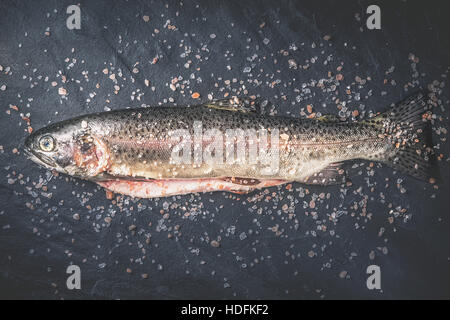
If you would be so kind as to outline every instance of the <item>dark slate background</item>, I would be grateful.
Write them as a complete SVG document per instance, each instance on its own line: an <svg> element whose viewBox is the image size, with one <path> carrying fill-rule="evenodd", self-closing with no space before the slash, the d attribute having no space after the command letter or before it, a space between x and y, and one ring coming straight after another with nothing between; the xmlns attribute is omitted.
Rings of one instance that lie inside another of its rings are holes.
<svg viewBox="0 0 450 320"><path fill-rule="evenodd" d="M450 298L450 250L448 145L444 128L448 128L449 93L446 85L449 68L449 28L445 1L247 1L113 1L80 1L82 21L81 30L67 30L66 23L68 1L0 1L0 86L7 86L0 93L1 122L0 129L0 298L61 299L83 298L220 299L234 298L313 299L360 298L377 299L408 298ZM270 188L270 200L254 201L264 190L245 197L219 193L150 200L122 199L118 205L105 198L105 192L91 183L51 174L25 158L20 148L27 134L27 116L34 128L85 113L131 106L169 104L169 97L178 105L195 103L190 94L199 91L204 102L211 93L216 99L226 93L243 95L242 85L252 94L271 100L277 113L300 116L308 103L314 106L314 112L338 114L334 97L347 102L348 112L359 109L360 115L381 111L421 87L435 90L440 103L435 109L435 141L443 155L440 167L444 182L438 189L377 164L369 177L366 162L357 162L352 186L310 187L294 184L294 189ZM345 76L336 90L328 92L302 84L327 77L328 71ZM372 264L380 265L382 273L382 292L366 289L366 267ZM82 289L71 291L66 288L66 267L71 264L80 265L82 272ZM368 30L365 25L367 7L370 3L381 6L382 30ZM186 88L172 91L167 84L178 75ZM112 81L107 77L115 73L120 90L115 95ZM372 79L360 86L355 83L355 76ZM288 59L294 59L300 68L289 68ZM329 193L329 199L315 200L320 193ZM337 210L340 216L333 222L328 216ZM64 98L58 94L59 86L68 90ZM366 216L361 208L367 194L367 201ZM35 186L40 183L47 186L47 192ZM213 239L221 244L216 248L210 244ZM345 93L347 86L351 87L352 97ZM360 93L360 101L354 99L354 92ZM308 207L313 199L316 208ZM223 81L237 79L228 85Z"/></svg>

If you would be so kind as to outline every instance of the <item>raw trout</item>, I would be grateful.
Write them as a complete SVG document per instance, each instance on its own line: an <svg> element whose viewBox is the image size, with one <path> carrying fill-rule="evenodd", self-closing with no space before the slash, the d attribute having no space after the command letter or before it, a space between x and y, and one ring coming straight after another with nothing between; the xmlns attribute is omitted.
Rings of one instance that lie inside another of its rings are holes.
<svg viewBox="0 0 450 320"><path fill-rule="evenodd" d="M345 171L342 167L342 162L354 159L363 159L382 162L397 170L405 172L417 178L435 183L437 176L430 136L430 106L425 93L417 93L386 112L365 120L348 122L329 115L313 119L265 115L256 101L236 98L209 102L201 105L182 107L151 107L111 111L86 115L53 124L32 133L25 142L25 149L31 160L47 168L76 177L93 181L111 191L141 198L161 197L195 192L226 191L246 193L255 189L293 182L322 185L339 184L345 180Z"/></svg>

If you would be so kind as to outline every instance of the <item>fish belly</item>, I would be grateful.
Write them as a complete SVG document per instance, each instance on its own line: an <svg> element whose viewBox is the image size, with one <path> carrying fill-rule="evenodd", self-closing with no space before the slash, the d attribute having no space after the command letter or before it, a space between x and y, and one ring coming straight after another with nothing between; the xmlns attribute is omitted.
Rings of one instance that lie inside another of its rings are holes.
<svg viewBox="0 0 450 320"><path fill-rule="evenodd" d="M228 179L216 178L208 179L172 179L150 180L142 181L124 180L116 180L102 181L96 182L101 186L113 192L127 195L139 198L146 198L165 197L175 195L181 195L191 193L195 193L219 191L227 191L240 194L247 193L257 189L284 184L290 182L285 180L273 179L260 180L257 184L251 185L246 185L234 183Z"/></svg>

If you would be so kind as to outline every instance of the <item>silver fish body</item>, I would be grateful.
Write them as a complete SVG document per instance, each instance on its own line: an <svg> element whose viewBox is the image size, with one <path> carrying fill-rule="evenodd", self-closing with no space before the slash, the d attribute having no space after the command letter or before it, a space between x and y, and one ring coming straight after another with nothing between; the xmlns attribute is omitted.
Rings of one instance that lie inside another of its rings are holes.
<svg viewBox="0 0 450 320"><path fill-rule="evenodd" d="M420 179L432 179L432 147L426 137L426 113L429 108L422 93L411 97L380 116L358 122L344 122L330 116L313 119L303 119L265 115L257 110L252 103L232 100L226 100L189 107L153 107L112 111L87 115L64 121L36 131L27 139L26 148L39 163L67 174L109 185L112 190L110 181L136 181L145 182L165 181L176 182L191 180L231 181L232 186L247 186L246 192L262 185L262 181L277 181L277 183L292 181L325 185L343 182L344 170L339 166L342 162L354 159L365 159L384 162L397 169L405 171ZM50 141L52 148L45 146Z"/></svg>

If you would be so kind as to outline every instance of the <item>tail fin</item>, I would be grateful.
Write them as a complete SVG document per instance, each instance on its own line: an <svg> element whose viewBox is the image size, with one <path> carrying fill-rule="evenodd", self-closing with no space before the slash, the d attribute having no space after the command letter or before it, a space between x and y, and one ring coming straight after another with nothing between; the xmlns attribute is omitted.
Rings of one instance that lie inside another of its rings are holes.
<svg viewBox="0 0 450 320"><path fill-rule="evenodd" d="M381 126L391 146L382 156L382 158L377 160L382 162L397 170L402 171L416 178L434 183L440 180L439 168L433 150L431 125L428 120L431 118L430 106L426 92L419 92L409 97L386 112L374 118L368 120L368 122Z"/></svg>

